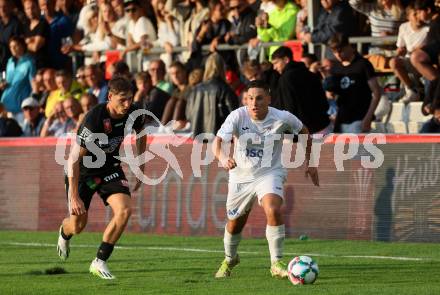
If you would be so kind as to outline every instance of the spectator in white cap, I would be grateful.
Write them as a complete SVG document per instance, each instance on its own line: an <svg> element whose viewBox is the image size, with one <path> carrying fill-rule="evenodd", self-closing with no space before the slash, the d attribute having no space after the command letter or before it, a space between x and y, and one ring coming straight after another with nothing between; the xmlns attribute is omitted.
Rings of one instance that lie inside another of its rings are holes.
<svg viewBox="0 0 440 295"><path fill-rule="evenodd" d="M29 97L22 101L21 107L24 115L24 121L21 127L23 131L23 136L28 137L35 137L39 136L45 121L45 117L43 113L40 112L40 107L39 103L34 97Z"/></svg>

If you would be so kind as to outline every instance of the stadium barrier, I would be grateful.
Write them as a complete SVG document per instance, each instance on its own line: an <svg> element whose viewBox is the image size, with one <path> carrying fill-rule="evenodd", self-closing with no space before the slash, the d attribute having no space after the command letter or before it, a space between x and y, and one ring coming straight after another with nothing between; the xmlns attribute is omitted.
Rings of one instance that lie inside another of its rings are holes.
<svg viewBox="0 0 440 295"><path fill-rule="evenodd" d="M298 61L302 58L302 50L301 41L295 40L286 40L288 41L272 42L260 42L259 46L260 52L258 55L260 62L266 60L266 55L265 50L272 46L286 46L291 48L294 54L294 59ZM355 36L349 38L350 44L355 44L358 52L362 52L362 47L364 44L385 45L395 44L397 40L397 36L374 37L368 36ZM142 58L144 56L155 55L157 56L162 53L166 53L164 47L154 47L152 48L128 53L126 59L131 69L143 69ZM247 50L248 46L247 44L239 45L219 44L216 49L220 51L228 50L232 50L236 51L238 60L240 60L239 54L240 50ZM72 52L71 55L74 68L73 71L75 72L81 56L91 56L92 52ZM177 46L173 48L173 53L179 53L188 51L188 47ZM321 54L320 53L321 60L325 55L326 48L325 44L312 44L315 45L319 45ZM210 45L202 45L202 52L210 52ZM106 52L116 61L120 58L114 58L116 50ZM312 50L315 48L311 45Z"/></svg>
<svg viewBox="0 0 440 295"><path fill-rule="evenodd" d="M337 171L334 157L336 137L328 139L321 149L319 165L321 187L314 187L306 177L302 168L290 169L285 186L285 199L284 214L288 237L296 238L304 233L312 238L329 239L359 239L364 240L440 242L440 161L439 150L440 136L386 135L386 144L376 146L384 153L384 163L378 169L367 169L362 166L360 154L343 162L344 171ZM195 163L190 160L192 151L196 146L189 140L177 147L169 145L169 149L176 157L179 167L170 167L167 161L157 156L146 164L148 177L158 177L166 171L164 180L156 186L143 185L140 191L133 193L132 202L133 214L127 227L128 232L163 234L222 236L225 220L225 207L228 174L216 162L200 167L201 177L197 177L193 174ZM64 189L63 167L55 162L56 138L39 139L0 139L0 230L16 230L55 231L67 213L66 196ZM111 217L111 211L104 207L99 197L95 196L92 202L87 231L102 231ZM265 233L265 218L261 208L256 204L244 232L246 236L263 237ZM132 172L124 166L131 188L136 180ZM183 177L178 177L180 167Z"/></svg>

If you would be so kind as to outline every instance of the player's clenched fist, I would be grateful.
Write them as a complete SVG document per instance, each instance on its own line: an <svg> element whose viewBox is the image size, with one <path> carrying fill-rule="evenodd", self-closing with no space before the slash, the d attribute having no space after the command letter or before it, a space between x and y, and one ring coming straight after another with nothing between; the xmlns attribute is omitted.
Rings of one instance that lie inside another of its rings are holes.
<svg viewBox="0 0 440 295"><path fill-rule="evenodd" d="M236 167L237 165L234 159L230 157L226 158L225 158L221 160L221 163L224 169L225 168L226 170L230 170Z"/></svg>

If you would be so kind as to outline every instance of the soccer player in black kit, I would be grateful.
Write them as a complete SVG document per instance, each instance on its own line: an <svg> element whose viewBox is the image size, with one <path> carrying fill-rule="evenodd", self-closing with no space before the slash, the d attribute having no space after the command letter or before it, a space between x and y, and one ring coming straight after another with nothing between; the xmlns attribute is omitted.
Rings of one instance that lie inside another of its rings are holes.
<svg viewBox="0 0 440 295"><path fill-rule="evenodd" d="M121 167L120 162L115 156L119 156L119 149L124 138L124 129L130 114L138 109L132 105L133 97L132 84L123 77L116 77L109 81L109 86L108 102L99 104L87 113L83 122L78 130L76 142L73 146L68 163L68 174L66 178L66 188L70 216L64 219L60 228L57 248L59 257L64 261L68 258L70 249L69 245L72 236L80 233L87 225L88 211L93 194L97 192L105 204L110 206L113 212L113 217L104 231L103 238L96 257L92 262L89 269L91 273L103 279L115 279L108 268L106 262L113 250L115 244L122 234L131 213L130 202L130 192L127 180ZM138 137L136 141L138 155L144 154L146 147L146 137ZM132 129L139 133L144 125L143 116L138 116L134 122ZM137 180L134 191L140 187L141 181ZM102 161L105 152L105 162ZM91 159L95 165L90 165ZM139 168L144 171L142 164ZM101 164L98 163L101 155Z"/></svg>

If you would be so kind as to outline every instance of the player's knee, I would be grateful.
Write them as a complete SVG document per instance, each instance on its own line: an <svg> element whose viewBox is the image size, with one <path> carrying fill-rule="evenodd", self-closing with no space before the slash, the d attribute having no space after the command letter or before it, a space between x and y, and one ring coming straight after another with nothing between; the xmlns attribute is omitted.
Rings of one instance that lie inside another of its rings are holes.
<svg viewBox="0 0 440 295"><path fill-rule="evenodd" d="M273 220L278 220L281 215L281 208L274 206L270 206L266 208L265 209L266 215L268 219Z"/></svg>
<svg viewBox="0 0 440 295"><path fill-rule="evenodd" d="M117 216L118 214L118 217L124 220L128 220L131 215L132 212L130 207L125 207L118 211Z"/></svg>

